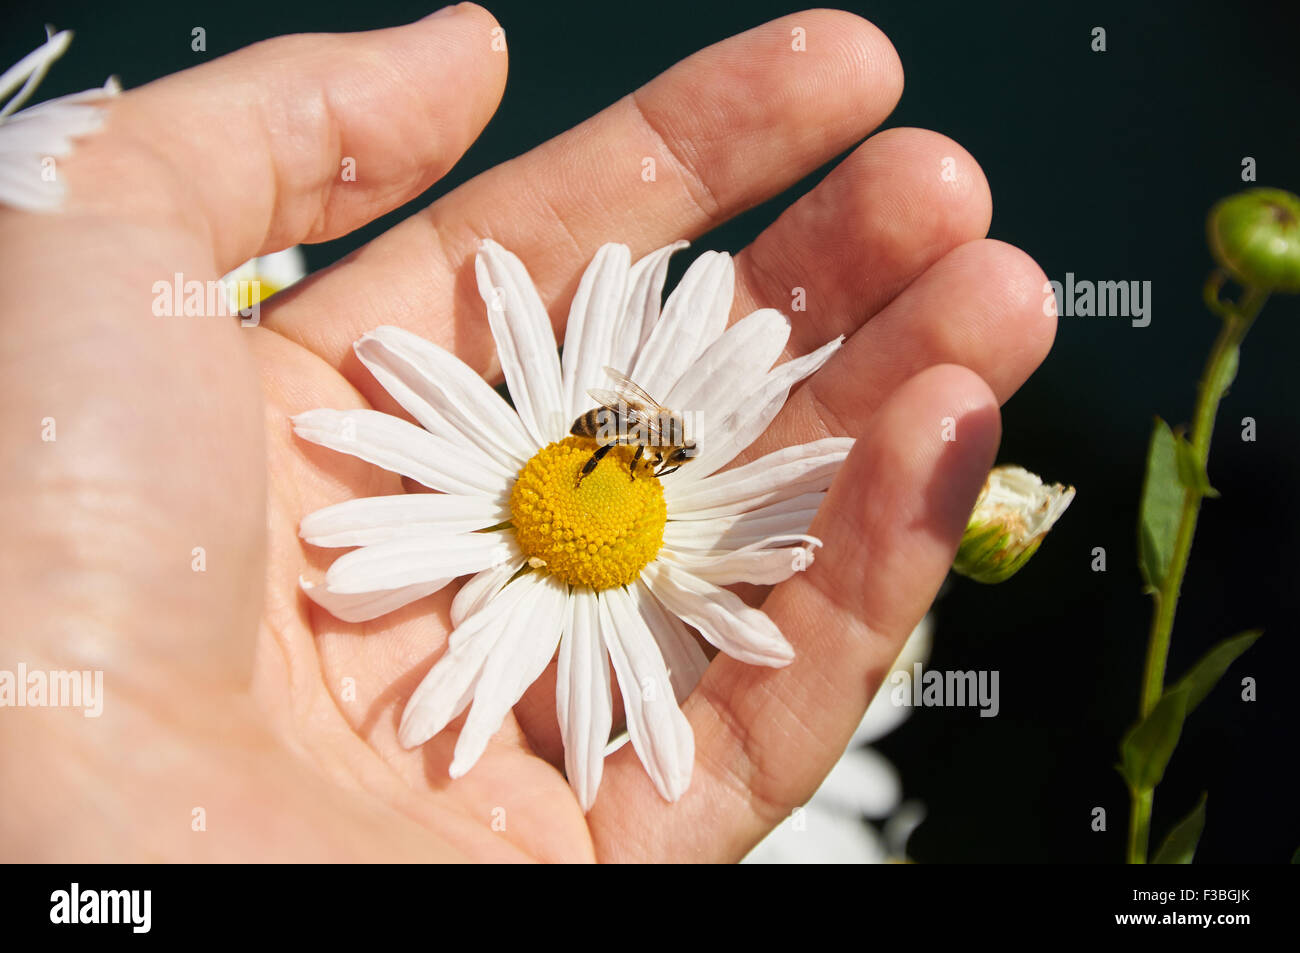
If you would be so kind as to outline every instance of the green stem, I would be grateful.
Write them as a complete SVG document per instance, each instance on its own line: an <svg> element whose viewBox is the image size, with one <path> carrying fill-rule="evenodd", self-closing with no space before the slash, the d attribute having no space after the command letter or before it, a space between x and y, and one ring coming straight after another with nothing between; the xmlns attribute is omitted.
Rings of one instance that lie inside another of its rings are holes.
<svg viewBox="0 0 1300 953"><path fill-rule="evenodd" d="M1132 799L1128 847L1128 864L1145 864L1148 852L1150 821L1154 790L1139 791L1131 791Z"/></svg>
<svg viewBox="0 0 1300 953"><path fill-rule="evenodd" d="M1190 444L1195 463L1202 471L1206 467L1213 428L1221 399L1235 375L1241 342L1268 297L1267 291L1247 286L1240 301L1233 306L1217 299L1221 281L1212 276L1206 287L1207 303L1225 320L1209 356L1199 387ZM1155 606L1150 631L1139 713L1144 718L1152 711L1163 694L1167 660L1176 608L1194 537L1202 496L1199 490L1188 488L1185 492L1174 548L1167 573L1155 597ZM1133 798L1128 863L1146 863L1154 790L1132 792Z"/></svg>

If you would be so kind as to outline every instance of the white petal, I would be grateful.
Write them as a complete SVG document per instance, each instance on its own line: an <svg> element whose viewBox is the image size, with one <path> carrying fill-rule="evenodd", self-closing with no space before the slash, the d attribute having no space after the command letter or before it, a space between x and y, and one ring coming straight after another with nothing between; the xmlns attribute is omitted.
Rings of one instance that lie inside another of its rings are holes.
<svg viewBox="0 0 1300 953"><path fill-rule="evenodd" d="M842 344L842 336L813 352L782 364L767 373L760 388L750 393L734 412L719 420L705 415L701 420L697 435L702 450L690 467L682 470L686 480L699 479L708 476L727 464L752 443L765 431L784 405L792 388L823 365Z"/></svg>
<svg viewBox="0 0 1300 953"><path fill-rule="evenodd" d="M898 806L902 797L902 783L898 772L884 756L869 748L858 747L848 749L834 767L815 796L817 801L829 808L851 814L879 818L887 817Z"/></svg>
<svg viewBox="0 0 1300 953"><path fill-rule="evenodd" d="M394 589L355 593L335 593L322 586L316 586L303 578L299 580L301 589L315 603L340 620L351 623L358 623L377 618L438 591L451 581L452 576Z"/></svg>
<svg viewBox="0 0 1300 953"><path fill-rule="evenodd" d="M806 534L826 495L825 490L800 495L736 514L703 519L674 519L665 524L664 545L678 552L727 550L738 549L771 536Z"/></svg>
<svg viewBox="0 0 1300 953"><path fill-rule="evenodd" d="M907 842L926 817L926 811L922 803L910 799L899 807L883 826L882 836L891 857L903 861L907 856Z"/></svg>
<svg viewBox="0 0 1300 953"><path fill-rule="evenodd" d="M775 585L808 568L814 562L816 549L822 541L810 536L779 535L760 540L740 549L729 551L707 552L690 550L677 552L665 545L657 558L666 560L701 579L719 586L725 586L743 582L758 585ZM776 546L791 541L801 542L800 546Z"/></svg>
<svg viewBox="0 0 1300 953"><path fill-rule="evenodd" d="M712 644L731 657L746 663L782 668L794 659L794 651L768 616L760 610L748 606L732 592L718 587L666 562L654 561L642 571L642 578L667 609L695 628Z"/></svg>
<svg viewBox="0 0 1300 953"><path fill-rule="evenodd" d="M484 532L437 538L399 538L354 550L336 559L326 574L325 586L333 593L361 593L387 590L471 574L509 559L511 550L502 532Z"/></svg>
<svg viewBox="0 0 1300 953"><path fill-rule="evenodd" d="M668 515L671 520L697 520L732 515L826 489L853 446L853 438L824 438L819 440L778 450L742 466L692 482L668 484L665 488Z"/></svg>
<svg viewBox="0 0 1300 953"><path fill-rule="evenodd" d="M594 405L587 389L606 385L604 367L611 363L613 339L624 303L630 263L630 253L626 245L608 243L599 249L583 275L571 306L562 358L562 372L566 413L570 422Z"/></svg>
<svg viewBox="0 0 1300 953"><path fill-rule="evenodd" d="M663 313L637 358L634 371L629 376L658 400L671 391L687 369L723 332L726 326L734 293L734 263L727 253L706 252L694 261L665 304Z"/></svg>
<svg viewBox="0 0 1300 953"><path fill-rule="evenodd" d="M66 191L61 180L45 181L39 173L39 159L33 155L18 163L0 156L0 204L28 211L53 211L61 206ZM3 130L0 128L0 147L3 143Z"/></svg>
<svg viewBox="0 0 1300 953"><path fill-rule="evenodd" d="M659 319L663 288L667 273L670 256L676 251L689 246L688 242L679 240L650 253L632 265L628 278L626 303L614 339L608 364L626 373L633 369L635 356L642 348Z"/></svg>
<svg viewBox="0 0 1300 953"><path fill-rule="evenodd" d="M30 211L53 211L61 205L65 192L62 176L50 177L45 164L50 157L66 157L72 153L74 140L100 130L106 118L105 111L97 105L62 103L51 101L0 120L0 203Z"/></svg>
<svg viewBox="0 0 1300 953"><path fill-rule="evenodd" d="M752 313L730 327L700 355L662 402L678 412L707 413L720 420L732 413L761 385L764 375L781 355L790 334L790 321L781 312L771 309L764 309Z"/></svg>
<svg viewBox="0 0 1300 953"><path fill-rule="evenodd" d="M74 103L51 101L23 111L0 122L0 155L4 155L7 163L13 157L26 154L38 159L48 155L63 157L72 153L73 140L100 130L106 117L104 109L90 102Z"/></svg>
<svg viewBox="0 0 1300 953"><path fill-rule="evenodd" d="M500 592L513 577L523 568L525 561L511 534L508 540L512 555L509 560L481 571L466 581L454 597L450 612L451 623L458 626L473 613L478 611Z"/></svg>
<svg viewBox="0 0 1300 953"><path fill-rule="evenodd" d="M223 283L258 280L274 286L277 289L288 288L306 275L306 262L301 246L294 245L281 251L249 259L222 277Z"/></svg>
<svg viewBox="0 0 1300 953"><path fill-rule="evenodd" d="M589 811L594 802L603 772L603 762L612 724L612 697L608 657L600 631L598 599L589 589L578 589L569 594L567 608L568 620L560 643L556 687L557 712L565 753L566 774L584 812Z"/></svg>
<svg viewBox="0 0 1300 953"><path fill-rule="evenodd" d="M708 658L686 625L672 613L666 610L645 584L639 578L628 590L642 617L659 646L672 681L675 697L683 703L703 676L709 664Z"/></svg>
<svg viewBox="0 0 1300 953"><path fill-rule="evenodd" d="M479 291L487 307L489 323L505 378L517 412L534 445L540 447L563 438L572 420L565 420L560 367L554 334L548 314L525 268L518 258L490 239L480 243L475 266Z"/></svg>
<svg viewBox="0 0 1300 953"><path fill-rule="evenodd" d="M470 713L459 735L449 773L452 778L459 778L471 769L485 750L489 740L501 727L506 716L528 688L543 672L555 654L565 619L568 587L553 576L533 574L531 590L515 607L505 625L501 637L489 655L476 683Z"/></svg>
<svg viewBox="0 0 1300 953"><path fill-rule="evenodd" d="M694 739L691 727L678 705L670 678L658 645L627 592L620 588L611 588L600 593L601 628L620 687L630 738L639 758L661 796L671 802L678 800L689 787L694 762Z"/></svg>
<svg viewBox="0 0 1300 953"><path fill-rule="evenodd" d="M535 450L517 415L481 377L458 358L434 344L400 328L384 326L364 335L354 346L357 355L378 381L425 429L456 445L482 465L513 477Z"/></svg>
<svg viewBox="0 0 1300 953"><path fill-rule="evenodd" d="M840 812L822 807L815 796L812 801L798 810L799 825L794 824L793 817L783 822L745 857L743 863L778 864L878 864L886 862L888 855L884 842L872 827L856 816L846 816Z"/></svg>
<svg viewBox="0 0 1300 953"><path fill-rule="evenodd" d="M905 698L912 698L912 680L915 663L928 661L932 640L932 616L927 613L913 630L865 713L853 736L852 745L871 743L896 729L913 712L910 705L894 704L894 692L901 692ZM903 673L901 680L896 673Z"/></svg>
<svg viewBox="0 0 1300 953"><path fill-rule="evenodd" d="M0 118L8 115L17 108L40 82L53 64L67 49L72 39L72 32L65 30L48 36L45 42L0 75L0 99L4 99L21 83L23 89L0 110Z"/></svg>
<svg viewBox="0 0 1300 953"><path fill-rule="evenodd" d="M509 485L496 470L486 469L459 452L456 446L404 420L372 410L350 410L314 409L293 417L294 431L303 439L352 455L383 468L409 477L431 488L448 493L484 496L502 503L506 502Z"/></svg>
<svg viewBox="0 0 1300 953"><path fill-rule="evenodd" d="M324 547L364 546L399 538L448 536L471 532L501 523L510 518L510 508L487 497L444 494L413 493L354 499L318 510L302 519L299 536L313 545Z"/></svg>
<svg viewBox="0 0 1300 953"><path fill-rule="evenodd" d="M266 281L281 289L289 287L306 276L307 270L305 255L300 245L294 245L280 251L254 258L258 274Z"/></svg>
<svg viewBox="0 0 1300 953"><path fill-rule="evenodd" d="M399 743L406 748L418 746L439 732L468 705L484 665L493 647L498 643L516 606L532 593L536 585L536 577L527 574L506 588L480 611L471 616L453 631L446 650L412 694L404 709L398 732Z"/></svg>

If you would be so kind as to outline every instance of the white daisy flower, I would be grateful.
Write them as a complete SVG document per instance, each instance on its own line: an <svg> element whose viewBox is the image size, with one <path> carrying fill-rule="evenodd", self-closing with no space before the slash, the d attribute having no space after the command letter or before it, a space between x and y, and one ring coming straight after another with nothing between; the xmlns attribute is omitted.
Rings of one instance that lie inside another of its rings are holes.
<svg viewBox="0 0 1300 953"><path fill-rule="evenodd" d="M47 41L0 76L0 102L11 96L0 109L0 203L24 210L47 211L58 208L63 200L64 188L54 160L68 156L73 149L73 140L97 131L104 122L104 109L95 103L121 91L117 80L110 77L104 86L51 100L21 111L16 111L28 99L54 62L67 50L72 38L71 31L51 32Z"/></svg>
<svg viewBox="0 0 1300 953"><path fill-rule="evenodd" d="M469 707L449 772L459 778L475 764L511 709L558 652L557 708L568 778L584 810L594 803L612 723L610 663L621 691L630 741L661 796L675 802L689 786L694 757L693 732L679 707L708 664L691 628L724 653L747 663L780 668L795 652L769 618L724 587L736 583L776 584L807 565L818 541L804 534L853 441L834 437L776 451L745 465L719 472L765 431L796 384L824 364L843 339L773 368L789 337L789 319L775 310L759 310L728 328L735 271L730 256L710 251L697 258L659 311L669 256L686 242L673 243L632 264L626 245L603 245L587 269L572 302L561 361L546 308L520 260L493 241L482 241L476 260L477 280L514 408L454 355L402 329L381 326L355 344L358 358L421 426L371 410L312 410L293 418L299 436L407 476L438 492L353 500L310 514L301 524L301 537L318 546L361 547L335 560L321 585L302 582L310 598L345 622L372 619L437 591L459 576L473 574L454 598L449 647L411 696L402 715L398 740L408 748L423 744ZM667 408L695 416L698 453L678 471L661 476L629 444L616 445L580 480L598 444L569 430L597 402L587 391L611 386L606 367L618 368Z"/></svg>

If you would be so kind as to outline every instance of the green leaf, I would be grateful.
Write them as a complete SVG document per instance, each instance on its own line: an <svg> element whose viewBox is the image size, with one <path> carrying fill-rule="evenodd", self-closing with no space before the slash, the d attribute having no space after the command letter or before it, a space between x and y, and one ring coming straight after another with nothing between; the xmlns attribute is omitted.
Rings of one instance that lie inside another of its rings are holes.
<svg viewBox="0 0 1300 953"><path fill-rule="evenodd" d="M1262 630L1251 630L1223 640L1208 651L1175 685L1175 689L1185 689L1187 693L1186 710L1188 714L1197 707L1222 677L1231 664L1252 645L1262 634Z"/></svg>
<svg viewBox="0 0 1300 953"><path fill-rule="evenodd" d="M1179 474L1177 459L1177 442L1168 425L1157 417L1147 455L1147 466L1141 501L1139 523L1139 563L1150 592L1161 588L1168 570L1180 521L1185 492Z"/></svg>
<svg viewBox="0 0 1300 953"><path fill-rule="evenodd" d="M1156 864L1191 864L1205 823L1206 793L1202 794L1195 808L1172 828L1152 860Z"/></svg>
<svg viewBox="0 0 1300 953"><path fill-rule="evenodd" d="M1221 494L1210 485L1204 464L1197 459L1190 443L1182 437L1175 437L1175 453L1179 479L1183 486L1196 492L1202 496L1216 498Z"/></svg>
<svg viewBox="0 0 1300 953"><path fill-rule="evenodd" d="M1180 685L1165 693L1150 713L1127 733L1121 743L1121 763L1118 769L1134 791L1152 790L1160 783L1169 760L1178 743L1187 709L1187 690Z"/></svg>

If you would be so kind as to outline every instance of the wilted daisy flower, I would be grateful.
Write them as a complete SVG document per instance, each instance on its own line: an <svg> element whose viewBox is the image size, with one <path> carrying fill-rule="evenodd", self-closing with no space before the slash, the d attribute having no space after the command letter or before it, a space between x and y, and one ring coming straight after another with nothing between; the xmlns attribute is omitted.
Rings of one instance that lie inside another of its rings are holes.
<svg viewBox="0 0 1300 953"><path fill-rule="evenodd" d="M0 102L13 95L0 109L0 202L23 210L46 211L57 208L62 203L64 188L54 160L71 154L74 139L96 131L102 126L105 111L95 103L119 92L120 87L115 78L110 78L103 87L61 97L21 111L16 110L28 99L54 62L65 52L72 39L71 31L50 34L47 41L0 76Z"/></svg>
<svg viewBox="0 0 1300 953"><path fill-rule="evenodd" d="M980 582L989 583L1003 582L1021 569L1032 557L1047 534L1071 503L1076 489L1058 484L1045 484L1039 476L1016 465L1002 465L991 470L979 495L953 563L954 571Z"/></svg>
<svg viewBox="0 0 1300 953"><path fill-rule="evenodd" d="M302 583L310 598L346 622L376 618L471 574L454 599L448 648L413 694L402 716L398 738L406 748L421 745L469 707L449 772L458 778L474 765L510 710L558 652L557 707L568 778L584 810L594 802L612 722L610 663L618 681L631 742L662 797L676 801L690 784L694 736L679 706L708 664L688 625L723 652L746 663L778 667L790 663L794 651L771 620L724 587L736 583L775 584L808 564L816 541L804 535L852 441L834 437L777 451L742 466L718 473L764 431L796 384L824 364L841 340L774 367L790 335L788 318L773 310L759 310L727 328L734 290L734 266L728 254L705 253L694 262L660 311L660 298L673 243L631 265L627 246L604 245L584 274L572 303L561 362L547 312L521 261L494 242L483 241L475 272L514 409L475 372L450 353L402 329L380 327L356 343L356 355L421 426L371 410L313 410L293 418L298 435L407 476L440 493L356 499L305 517L300 535L315 546L360 546L334 562L321 586ZM612 386L606 367L617 368L666 407L695 418L695 456L662 480L651 467L630 445L615 446L583 477L598 443L568 431L597 402L587 391Z"/></svg>

